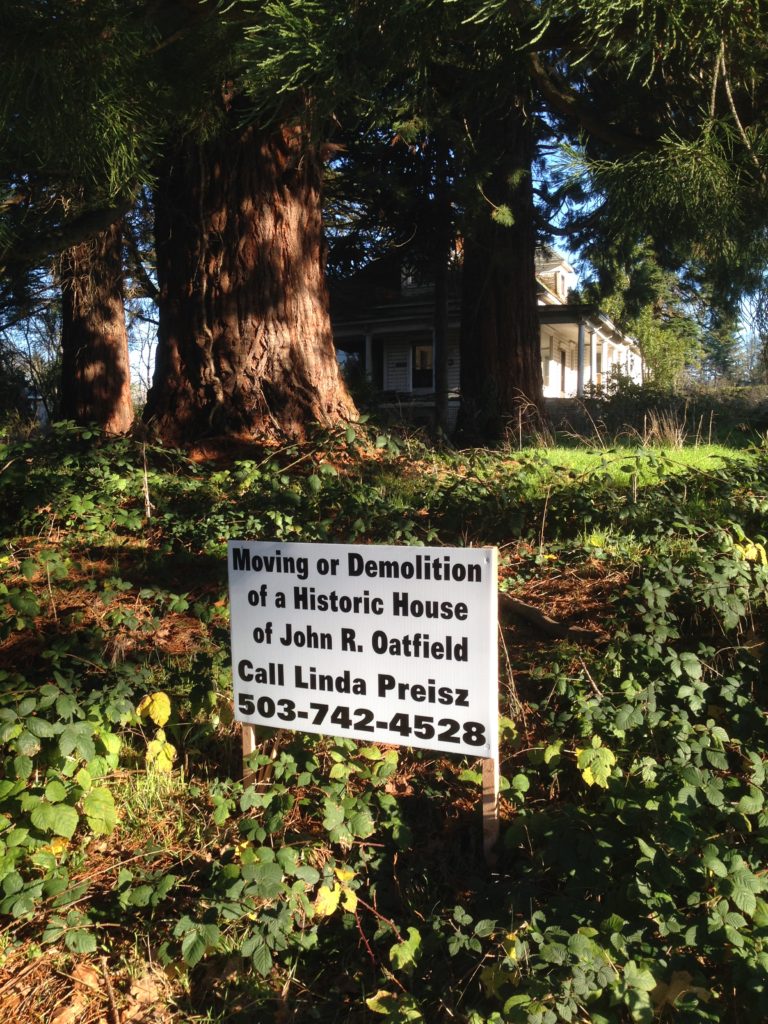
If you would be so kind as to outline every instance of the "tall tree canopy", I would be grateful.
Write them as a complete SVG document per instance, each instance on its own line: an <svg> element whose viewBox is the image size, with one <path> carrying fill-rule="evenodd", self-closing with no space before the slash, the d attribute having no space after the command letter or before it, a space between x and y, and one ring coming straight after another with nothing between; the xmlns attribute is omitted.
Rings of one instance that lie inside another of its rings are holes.
<svg viewBox="0 0 768 1024"><path fill-rule="evenodd" d="M112 225L151 181L156 203L160 331L157 369L147 412L163 436L174 440L213 430L254 434L274 428L299 437L310 420L331 423L354 412L334 363L323 277L324 249L319 211L324 141L371 131L429 154L419 231L438 286L455 236L463 237L464 275L462 385L465 423L485 436L497 436L520 401L535 407L542 399L532 258L538 237L565 230L586 255L609 244L618 257L629 259L639 240L650 236L662 266L708 281L713 297L724 304L762 285L768 214L765 163L765 40L762 5L742 0L722 0L705 8L693 0L472 0L342 4L335 0L206 0L83 0L11 0L0 14L8 56L1 74L0 251L7 295L22 295L27 270ZM568 157L568 171L541 176L541 164L555 148Z"/></svg>
<svg viewBox="0 0 768 1024"><path fill-rule="evenodd" d="M246 50L254 74L279 94L305 88L316 100L316 114L332 113L345 124L372 121L392 139L407 137L425 150L431 137L441 139L449 155L447 176L454 226L462 234L465 263L462 382L465 421L477 420L485 435L497 434L519 399L535 406L541 397L532 255L537 239L562 233L588 257L606 250L630 263L638 245L650 235L663 270L685 269L688 280L704 282L713 301L724 307L761 282L765 257L766 194L763 168L762 91L765 51L759 4L722 2L703 10L694 0L554 3L459 0L449 5L416 0L391 9L375 3L350 10L331 3L307 5L299 1L268 4L268 17L249 31ZM561 173L540 174L542 162L558 151Z"/></svg>

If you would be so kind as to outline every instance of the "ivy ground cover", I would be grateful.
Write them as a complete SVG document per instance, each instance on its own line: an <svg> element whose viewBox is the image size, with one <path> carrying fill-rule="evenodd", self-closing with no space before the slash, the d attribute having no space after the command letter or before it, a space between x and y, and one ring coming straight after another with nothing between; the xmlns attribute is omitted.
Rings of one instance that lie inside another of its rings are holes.
<svg viewBox="0 0 768 1024"><path fill-rule="evenodd" d="M110 442L63 425L44 439L5 440L0 451L0 1021L19 1022L459 1021L464 1024L758 1021L768 1018L768 891L765 791L768 453L761 447L684 464L648 450L604 450L570 467L539 453L439 453L353 428L303 449L181 454L126 440ZM478 762L344 740L265 731L252 761L255 783L243 786L238 733L231 712L225 545L230 538L499 546L502 591L572 630L553 638L534 616L504 615L500 635L502 746L501 837L495 865L483 860Z"/></svg>

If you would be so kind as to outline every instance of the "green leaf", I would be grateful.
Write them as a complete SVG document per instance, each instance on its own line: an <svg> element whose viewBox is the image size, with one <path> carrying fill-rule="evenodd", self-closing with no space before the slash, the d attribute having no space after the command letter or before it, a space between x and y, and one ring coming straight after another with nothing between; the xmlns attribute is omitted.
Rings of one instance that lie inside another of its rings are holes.
<svg viewBox="0 0 768 1024"><path fill-rule="evenodd" d="M95 952L97 948L97 940L95 935L89 930L78 928L79 929L68 930L65 935L64 942L68 949L77 954L87 954Z"/></svg>
<svg viewBox="0 0 768 1024"><path fill-rule="evenodd" d="M21 571L26 580L32 580L36 574L38 569L38 563L31 559L24 559L21 564Z"/></svg>
<svg viewBox="0 0 768 1024"><path fill-rule="evenodd" d="M13 871L3 878L2 884L3 890L6 896L11 896L16 894L22 890L24 883L22 876L17 871Z"/></svg>
<svg viewBox="0 0 768 1024"><path fill-rule="evenodd" d="M314 886L319 881L320 875L317 869L309 865L302 865L295 872L297 877L309 886Z"/></svg>
<svg viewBox="0 0 768 1024"><path fill-rule="evenodd" d="M553 762L557 764L560 758L563 745L563 740L556 740L548 745L544 750L543 759L545 764L549 764Z"/></svg>
<svg viewBox="0 0 768 1024"><path fill-rule="evenodd" d="M702 851L704 867L718 877L723 878L727 876L727 869L725 865L719 857L719 850L713 844L707 844Z"/></svg>
<svg viewBox="0 0 768 1024"><path fill-rule="evenodd" d="M184 961L189 967L194 967L210 949L215 947L216 941L211 941L214 937L211 929L217 930L212 926L196 924L186 932L182 940L181 950Z"/></svg>
<svg viewBox="0 0 768 1024"><path fill-rule="evenodd" d="M742 796L737 805L737 811L744 815L756 814L761 810L764 804L764 797L762 791L758 788L754 786L750 786L748 795Z"/></svg>
<svg viewBox="0 0 768 1024"><path fill-rule="evenodd" d="M702 677L702 666L700 661L696 654L688 651L684 651L679 655L679 659L682 666L683 670L690 679L697 680Z"/></svg>
<svg viewBox="0 0 768 1024"><path fill-rule="evenodd" d="M30 816L33 826L43 832L51 832L64 838L70 839L76 830L79 819L77 812L74 808L66 804L52 804L42 801L33 808Z"/></svg>
<svg viewBox="0 0 768 1024"><path fill-rule="evenodd" d="M59 803L65 799L67 794L67 791L64 785L58 780L53 780L48 783L45 789L45 797L51 804Z"/></svg>
<svg viewBox="0 0 768 1024"><path fill-rule="evenodd" d="M18 754L24 756L31 757L38 753L40 749L40 740L25 728L16 739L15 744Z"/></svg>
<svg viewBox="0 0 768 1024"><path fill-rule="evenodd" d="M742 911L750 916L755 912L757 904L755 893L750 888L739 886L734 888L731 894L731 898L737 907Z"/></svg>
<svg viewBox="0 0 768 1024"><path fill-rule="evenodd" d="M25 724L26 728L31 734L37 738L49 738L57 733L55 727L45 719L34 717L26 718Z"/></svg>
<svg viewBox="0 0 768 1024"><path fill-rule="evenodd" d="M13 759L13 766L15 774L18 779L27 779L31 776L34 766L32 759L28 756L24 755L19 755Z"/></svg>
<svg viewBox="0 0 768 1024"><path fill-rule="evenodd" d="M656 854L656 849L648 844L645 840L640 837L636 837L636 840L641 851L645 858L652 862L654 861Z"/></svg>
<svg viewBox="0 0 768 1024"><path fill-rule="evenodd" d="M78 708L77 702L73 696L66 694L60 694L56 700L56 712L60 718L71 719Z"/></svg>
<svg viewBox="0 0 768 1024"><path fill-rule="evenodd" d="M372 761L381 761L383 756L379 747L375 746L367 746L365 747L361 747L358 751L359 756Z"/></svg>
<svg viewBox="0 0 768 1024"><path fill-rule="evenodd" d="M91 830L96 834L110 834L115 828L117 817L114 799L110 790L105 787L97 787L89 791L83 802L83 807Z"/></svg>
<svg viewBox="0 0 768 1024"><path fill-rule="evenodd" d="M261 937L260 940L256 945L251 955L252 962L256 970L262 977L266 977L270 972L273 965L273 961L271 953L265 941Z"/></svg>
<svg viewBox="0 0 768 1024"><path fill-rule="evenodd" d="M325 815L323 821L323 825L329 832L341 825L344 820L344 810L342 806L333 802L326 800L325 805Z"/></svg>
<svg viewBox="0 0 768 1024"><path fill-rule="evenodd" d="M421 936L418 930L412 927L408 927L408 938L391 947L389 954L390 960L396 969L403 969L414 965L418 957L421 945Z"/></svg>
<svg viewBox="0 0 768 1024"><path fill-rule="evenodd" d="M373 834L375 827L371 813L366 807L358 811L349 818L349 828L353 835L359 838L366 838Z"/></svg>
<svg viewBox="0 0 768 1024"><path fill-rule="evenodd" d="M651 992L656 986L656 981L650 969L638 967L634 960L628 960L624 969L624 981L627 988L638 990L644 992Z"/></svg>
<svg viewBox="0 0 768 1024"><path fill-rule="evenodd" d="M254 872L254 879L257 885L258 895L264 899L273 899L281 893L283 884L283 869L278 863L262 863L257 866Z"/></svg>
<svg viewBox="0 0 768 1024"><path fill-rule="evenodd" d="M526 775L522 773L517 773L511 781L511 787L513 791L521 794L527 792L530 788L530 781Z"/></svg>
<svg viewBox="0 0 768 1024"><path fill-rule="evenodd" d="M593 737L591 747L577 751L577 764L587 785L596 785L603 788L607 788L611 770L616 761L615 756L611 750L601 745L600 737Z"/></svg>

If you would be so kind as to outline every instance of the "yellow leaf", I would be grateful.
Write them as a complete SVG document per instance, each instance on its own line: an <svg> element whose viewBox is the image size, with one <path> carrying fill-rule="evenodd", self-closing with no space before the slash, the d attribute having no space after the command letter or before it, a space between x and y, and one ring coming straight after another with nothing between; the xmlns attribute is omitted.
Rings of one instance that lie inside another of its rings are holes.
<svg viewBox="0 0 768 1024"><path fill-rule="evenodd" d="M502 942L502 947L507 957L512 960L516 960L517 956L516 945L517 933L513 932L508 932Z"/></svg>
<svg viewBox="0 0 768 1024"><path fill-rule="evenodd" d="M335 867L334 872L339 881L343 883L351 881L355 876L355 871L347 866Z"/></svg>
<svg viewBox="0 0 768 1024"><path fill-rule="evenodd" d="M65 837L56 836L51 839L50 843L40 847L40 852L49 852L57 857L66 851L69 847L70 843Z"/></svg>
<svg viewBox="0 0 768 1024"><path fill-rule="evenodd" d="M330 916L335 912L339 904L342 891L336 887L332 889L326 886L321 886L318 891L314 906L315 915L319 917Z"/></svg>
<svg viewBox="0 0 768 1024"><path fill-rule="evenodd" d="M155 770L163 772L170 772L176 755L176 751L174 746L163 739L161 740L155 739L148 742L146 757L147 765Z"/></svg>
<svg viewBox="0 0 768 1024"><path fill-rule="evenodd" d="M379 989L373 996L366 999L366 1006L373 1012L385 1015L389 1015L392 1004L396 1003L397 998L395 994L386 990Z"/></svg>
<svg viewBox="0 0 768 1024"><path fill-rule="evenodd" d="M137 707L137 711L140 717L149 717L158 727L163 727L169 719L171 711L171 705L170 700L167 694L161 691L158 691L144 696Z"/></svg>
<svg viewBox="0 0 768 1024"><path fill-rule="evenodd" d="M344 909L354 914L358 904L358 899L355 892L351 889L346 887L342 887L342 893L341 904Z"/></svg>

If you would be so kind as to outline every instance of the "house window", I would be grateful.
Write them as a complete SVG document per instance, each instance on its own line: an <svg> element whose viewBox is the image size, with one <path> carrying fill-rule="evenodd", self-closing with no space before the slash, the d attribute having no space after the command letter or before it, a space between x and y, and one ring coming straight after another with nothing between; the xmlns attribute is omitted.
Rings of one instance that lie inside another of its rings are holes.
<svg viewBox="0 0 768 1024"><path fill-rule="evenodd" d="M551 362L555 357L555 342L554 335L549 334L546 342L542 347L541 351L542 359L542 374L544 387L548 387L550 383L550 366Z"/></svg>
<svg viewBox="0 0 768 1024"><path fill-rule="evenodd" d="M365 342L352 339L345 339L337 343L336 357L345 379L348 384L363 378L365 369Z"/></svg>
<svg viewBox="0 0 768 1024"><path fill-rule="evenodd" d="M418 343L413 345L412 385L413 389L433 389L433 344L424 344Z"/></svg>
<svg viewBox="0 0 768 1024"><path fill-rule="evenodd" d="M567 375L566 375L568 359L566 351L564 349L560 349L560 388L561 394L565 394L566 390L566 383Z"/></svg>

